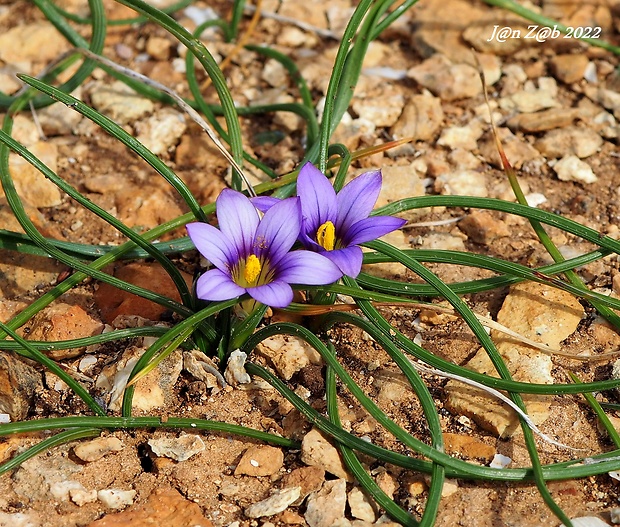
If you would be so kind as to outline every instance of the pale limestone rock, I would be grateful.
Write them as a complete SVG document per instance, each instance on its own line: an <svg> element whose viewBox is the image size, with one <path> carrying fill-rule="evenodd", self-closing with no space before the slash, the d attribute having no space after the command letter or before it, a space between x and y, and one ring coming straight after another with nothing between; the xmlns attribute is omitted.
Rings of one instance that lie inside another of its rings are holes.
<svg viewBox="0 0 620 527"><path fill-rule="evenodd" d="M522 138L516 136L507 128L501 127L497 129L499 139L505 154L508 160L513 167L519 169L527 162L533 161L542 160L540 153L526 141ZM491 132L486 132L479 142L479 150L482 157L486 162L491 164L498 168L503 169L495 139Z"/></svg>
<svg viewBox="0 0 620 527"><path fill-rule="evenodd" d="M482 87L477 70L469 64L453 63L445 56L440 54L436 54L424 62L408 70L407 76L412 78L422 86L428 89L443 100L448 101L474 97L481 93Z"/></svg>
<svg viewBox="0 0 620 527"><path fill-rule="evenodd" d="M403 110L405 102L404 96L399 93L391 95L383 95L376 97L365 97L362 99L357 98L353 100L352 106L354 111L358 114L360 118L373 122L376 126L383 127L388 127L394 125L399 118Z"/></svg>
<svg viewBox="0 0 620 527"><path fill-rule="evenodd" d="M247 359L247 354L238 350L234 350L229 356L226 369L224 375L225 378L228 383L234 386L241 384L247 384L251 382L251 378L245 370L245 363Z"/></svg>
<svg viewBox="0 0 620 527"><path fill-rule="evenodd" d="M246 450L234 471L234 475L263 476L270 476L276 474L282 467L284 460L284 456L281 449L267 445L255 445Z"/></svg>
<svg viewBox="0 0 620 527"><path fill-rule="evenodd" d="M502 97L499 102L501 108L505 110L524 112L534 112L559 106L557 99L557 84L553 78L545 77L541 77L538 81L539 86L535 87L531 81L526 82L523 89L507 97Z"/></svg>
<svg viewBox="0 0 620 527"><path fill-rule="evenodd" d="M337 449L316 429L313 429L305 435L302 442L301 459L306 465L319 467L332 474L344 480L350 481L351 477L347 472Z"/></svg>
<svg viewBox="0 0 620 527"><path fill-rule="evenodd" d="M97 497L105 507L113 509L122 509L132 504L136 495L136 490L108 489L104 489L97 492Z"/></svg>
<svg viewBox="0 0 620 527"><path fill-rule="evenodd" d="M382 185L380 193L374 208L381 207L395 201L405 198L420 196L425 195L425 188L423 180L420 176L419 171L419 163L413 163L406 165L389 165L381 168L382 178ZM416 215L415 210L404 213L409 214Z"/></svg>
<svg viewBox="0 0 620 527"><path fill-rule="evenodd" d="M40 519L36 513L10 513L0 512L0 526L5 527L37 527L42 524Z"/></svg>
<svg viewBox="0 0 620 527"><path fill-rule="evenodd" d="M42 62L46 63L55 59L62 53L70 48L70 44L52 24L46 21L39 21L31 24L22 24L5 31L0 36L0 60L6 63L17 63L24 64L30 61Z"/></svg>
<svg viewBox="0 0 620 527"><path fill-rule="evenodd" d="M442 146L446 146L453 149L460 148L471 151L477 149L477 142L484 131L480 122L476 120L464 126L454 126L446 128L442 131L441 135L437 142L438 145Z"/></svg>
<svg viewBox="0 0 620 527"><path fill-rule="evenodd" d="M428 141L434 138L443 123L444 113L441 104L441 100L437 97L432 96L429 92L424 92L426 93L413 95L406 103L399 119L390 130L391 135L396 139L402 139L411 137L413 141Z"/></svg>
<svg viewBox="0 0 620 527"><path fill-rule="evenodd" d="M219 372L216 365L210 357L198 350L194 349L183 353L183 368L195 378L205 383L207 389L216 389L225 387L225 381Z"/></svg>
<svg viewBox="0 0 620 527"><path fill-rule="evenodd" d="M555 348L576 329L583 315L583 308L573 296L566 292L534 282L524 282L511 287L510 292L498 314L497 321L523 336ZM496 399L479 390L450 380L446 386L448 394L446 405L453 413L463 414L471 418L482 427L501 437L509 437L518 427L519 421L515 413ZM551 372L553 365L549 356L493 329L490 334L515 381L550 384L554 382ZM529 415L536 424L542 423L549 415L550 397L525 394L523 398ZM472 359L464 365L470 369L493 376L498 376L485 350L480 349Z"/></svg>
<svg viewBox="0 0 620 527"><path fill-rule="evenodd" d="M487 181L487 177L482 173L471 170L457 170L452 172L440 175L435 181L435 190L439 192L443 195L458 195L484 197L488 197Z"/></svg>
<svg viewBox="0 0 620 527"><path fill-rule="evenodd" d="M280 490L276 490L271 496L263 500L252 505L245 509L245 515L250 518L257 518L275 515L285 510L300 497L301 488L297 486L298 487L285 488Z"/></svg>
<svg viewBox="0 0 620 527"><path fill-rule="evenodd" d="M286 69L282 64L282 63L274 59L268 59L265 63L260 77L271 86L271 87L281 89L287 86L289 82L288 74Z"/></svg>
<svg viewBox="0 0 620 527"><path fill-rule="evenodd" d="M565 181L575 181L588 184L596 182L598 179L588 164L574 155L569 155L564 157L554 164L553 168L560 180Z"/></svg>
<svg viewBox="0 0 620 527"><path fill-rule="evenodd" d="M147 412L157 408L164 407L168 398L172 392L172 387L176 382L182 369L182 354L176 349L150 373L136 382L132 404L132 408ZM130 347L123 354L119 360L105 367L96 379L95 386L108 394L110 398L108 408L113 411L119 410L123 394L130 374L137 361L146 350L142 348Z"/></svg>
<svg viewBox="0 0 620 527"><path fill-rule="evenodd" d="M83 461L87 462L91 462L99 460L109 453L122 450L124 446L121 440L113 436L109 436L107 437L101 437L86 442L82 442L73 449L76 456Z"/></svg>
<svg viewBox="0 0 620 527"><path fill-rule="evenodd" d="M620 119L620 93L613 90L600 87L590 86L584 86L584 92L591 100L600 104L605 108L612 111L616 119Z"/></svg>
<svg viewBox="0 0 620 527"><path fill-rule="evenodd" d="M164 456L179 462L185 461L197 454L205 450L205 445L200 436L192 434L186 434L182 433L178 438L174 437L162 437L149 439L148 443L151 449L156 456L160 457Z"/></svg>
<svg viewBox="0 0 620 527"><path fill-rule="evenodd" d="M269 359L280 376L289 381L293 375L310 364L322 364L322 360L319 353L302 339L294 336L284 335L275 335L264 340L256 346L256 351Z"/></svg>
<svg viewBox="0 0 620 527"><path fill-rule="evenodd" d="M172 149L179 143L180 139L187 127L183 114L170 108L163 108L145 120L136 123L137 139L147 148L156 155L161 155L166 153Z"/></svg>
<svg viewBox="0 0 620 527"><path fill-rule="evenodd" d="M110 85L101 81L97 81L90 85L90 95L92 104L95 108L120 124L125 124L133 122L147 114L152 113L155 107L152 101L140 95L120 81L116 81Z"/></svg>
<svg viewBox="0 0 620 527"><path fill-rule="evenodd" d="M88 490L83 487L81 488L75 488L69 490L69 496L72 502L76 504L79 508L80 507L88 503L94 503L97 499L97 491L94 489Z"/></svg>
<svg viewBox="0 0 620 527"><path fill-rule="evenodd" d="M70 135L75 134L78 126L83 119L81 114L73 110L69 109L64 105L60 103L56 103L36 111L42 131L48 137L55 136ZM79 99L82 93L82 88L78 87L71 95Z"/></svg>
<svg viewBox="0 0 620 527"><path fill-rule="evenodd" d="M306 511L304 517L310 527L332 527L344 517L346 502L346 480L342 479L339 479L325 482L320 490L313 493L308 497Z"/></svg>
<svg viewBox="0 0 620 527"><path fill-rule="evenodd" d="M377 517L375 508L373 504L366 494L358 487L353 487L348 494L348 503L353 517L357 519L366 521L371 523L375 522Z"/></svg>
<svg viewBox="0 0 620 527"><path fill-rule="evenodd" d="M429 233L423 237L421 247L425 249L439 250L443 250L466 251L463 239L465 235L458 236L451 233Z"/></svg>
<svg viewBox="0 0 620 527"><path fill-rule="evenodd" d="M497 31L499 25L499 29L504 26L500 26L495 19L488 22L472 24L463 31L462 38L469 44L479 52L489 53L501 56L509 56L531 43L528 39L520 38L510 38L504 39L491 38ZM520 31L523 36L528 32L526 23L511 20L510 25L511 30L516 31Z"/></svg>
<svg viewBox="0 0 620 527"><path fill-rule="evenodd" d="M560 158L572 155L582 158L588 157L599 151L602 146L604 141L598 133L589 128L585 128L570 126L559 129L549 131L542 137L535 142L535 148L543 155L548 158Z"/></svg>

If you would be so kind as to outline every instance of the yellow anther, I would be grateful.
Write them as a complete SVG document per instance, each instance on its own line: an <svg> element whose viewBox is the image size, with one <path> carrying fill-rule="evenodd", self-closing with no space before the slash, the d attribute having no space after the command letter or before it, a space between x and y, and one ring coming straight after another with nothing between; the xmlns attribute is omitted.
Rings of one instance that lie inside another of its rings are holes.
<svg viewBox="0 0 620 527"><path fill-rule="evenodd" d="M317 243L325 249L329 251L334 250L335 240L335 229L334 225L331 221L327 221L318 228L316 236Z"/></svg>
<svg viewBox="0 0 620 527"><path fill-rule="evenodd" d="M256 255L252 254L247 258L244 273L244 278L248 285L252 286L256 285L256 282L261 272L262 267L260 261Z"/></svg>

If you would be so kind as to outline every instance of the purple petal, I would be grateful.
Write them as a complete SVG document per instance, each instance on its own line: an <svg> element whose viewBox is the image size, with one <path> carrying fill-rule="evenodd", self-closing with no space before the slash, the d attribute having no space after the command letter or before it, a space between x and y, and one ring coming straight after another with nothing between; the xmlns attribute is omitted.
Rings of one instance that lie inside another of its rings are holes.
<svg viewBox="0 0 620 527"><path fill-rule="evenodd" d="M349 228L354 224L363 219L367 218L375 205L381 189L382 177L380 171L372 171L360 175L344 186L337 196L338 212L337 221L335 225L337 233L344 236Z"/></svg>
<svg viewBox="0 0 620 527"><path fill-rule="evenodd" d="M231 299L243 294L247 291L235 283L232 279L230 275L217 269L212 269L203 274L198 280L196 286L196 293L198 297L204 300L215 301L222 301Z"/></svg>
<svg viewBox="0 0 620 527"><path fill-rule="evenodd" d="M257 229L254 245L255 254L259 257L264 256L271 266L276 266L278 262L292 247L300 233L301 225L301 208L298 198L288 198L274 205L266 212Z"/></svg>
<svg viewBox="0 0 620 527"><path fill-rule="evenodd" d="M264 214L270 208L277 203L281 201L280 199L268 196L259 196L250 198L251 203L260 211Z"/></svg>
<svg viewBox="0 0 620 527"><path fill-rule="evenodd" d="M406 222L406 220L390 216L372 216L360 221L353 225L346 231L343 242L347 246L361 244L381 237L388 233L401 228Z"/></svg>
<svg viewBox="0 0 620 527"><path fill-rule="evenodd" d="M290 285L283 281L279 280L276 280L270 283L251 288L248 288L247 292L257 301L269 306L277 308L283 308L288 306L293 300L293 291Z"/></svg>
<svg viewBox="0 0 620 527"><path fill-rule="evenodd" d="M291 252L285 255L279 263L277 271L276 277L289 283L304 285L326 285L334 282L341 278L342 273L338 267L325 256L326 252L321 254L309 251L300 250Z"/></svg>
<svg viewBox="0 0 620 527"><path fill-rule="evenodd" d="M246 257L250 254L254 237L259 221L259 216L255 207L246 196L239 192L229 189L224 189L217 198L216 203L217 216L220 230L233 242L242 257Z"/></svg>
<svg viewBox="0 0 620 527"><path fill-rule="evenodd" d="M358 246L354 245L349 247L332 251L328 251L320 253L330 259L333 263L337 265L343 274L353 278L358 276L361 270L363 255L361 248Z"/></svg>
<svg viewBox="0 0 620 527"><path fill-rule="evenodd" d="M237 264L239 257L238 251L232 243L221 231L209 224L196 222L186 225L189 236L199 252L214 265L219 269L225 272Z"/></svg>
<svg viewBox="0 0 620 527"><path fill-rule="evenodd" d="M306 163L301 169L298 176L297 185L297 193L301 201L302 213L304 224L304 230L312 236L321 225L329 220L335 222L337 215L337 201L335 190L325 175L310 163Z"/></svg>

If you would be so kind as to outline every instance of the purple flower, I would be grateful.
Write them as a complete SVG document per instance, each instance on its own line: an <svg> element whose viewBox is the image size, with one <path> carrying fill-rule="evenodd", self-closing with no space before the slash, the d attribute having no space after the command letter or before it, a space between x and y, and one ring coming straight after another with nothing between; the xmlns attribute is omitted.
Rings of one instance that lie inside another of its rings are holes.
<svg viewBox="0 0 620 527"><path fill-rule="evenodd" d="M300 239L304 246L324 255L337 265L344 274L355 278L360 272L363 256L360 244L376 239L403 226L407 221L391 216L369 216L380 193L382 178L380 171L371 171L358 176L346 185L337 193L325 175L310 163L306 163L300 170L297 182L297 193L301 202L303 220ZM260 198L255 198L255 205L262 210L266 210L278 201L273 198Z"/></svg>
<svg viewBox="0 0 620 527"><path fill-rule="evenodd" d="M247 197L236 191L224 189L215 201L220 230L206 223L187 224L187 231L195 246L216 268L205 272L198 280L196 288L198 298L211 301L221 301L234 298L247 292L257 301L270 306L279 308L288 306L293 298L292 283L306 285L326 285L336 281L343 275L338 267L328 259L319 254L303 250L289 251L299 236L301 228L301 207L299 198L285 199L272 206L261 219L257 210Z"/></svg>

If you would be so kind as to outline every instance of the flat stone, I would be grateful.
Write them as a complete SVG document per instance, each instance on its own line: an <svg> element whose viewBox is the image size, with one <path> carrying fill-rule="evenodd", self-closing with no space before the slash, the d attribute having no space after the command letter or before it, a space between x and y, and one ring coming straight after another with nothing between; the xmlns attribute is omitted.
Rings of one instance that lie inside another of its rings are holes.
<svg viewBox="0 0 620 527"><path fill-rule="evenodd" d="M455 126L444 128L439 139L438 138L437 144L441 146L446 146L452 149L460 148L471 151L477 149L477 142L483 132L482 124L478 121L473 121L469 124L464 126Z"/></svg>
<svg viewBox="0 0 620 527"><path fill-rule="evenodd" d="M310 364L321 365L322 361L320 354L311 346L302 339L293 336L283 335L275 335L264 340L256 346L256 351L269 359L280 376L289 381L293 375Z"/></svg>
<svg viewBox="0 0 620 527"><path fill-rule="evenodd" d="M76 134L77 129L83 118L82 114L67 108L64 104L56 103L36 111L42 131L48 137ZM80 87L70 94L81 100L82 89Z"/></svg>
<svg viewBox="0 0 620 527"><path fill-rule="evenodd" d="M163 37L155 36L150 36L147 41L146 46L146 52L152 57L157 60L163 61L167 61L170 56L172 46L172 42L168 39Z"/></svg>
<svg viewBox="0 0 620 527"><path fill-rule="evenodd" d="M114 196L118 218L128 226L140 230L153 228L163 223L173 219L185 213L186 209L181 207L172 190L156 187L150 188L148 193L144 194L144 187L131 184L124 184Z"/></svg>
<svg viewBox="0 0 620 527"><path fill-rule="evenodd" d="M300 487L293 487L291 488L285 488L280 490L276 490L271 496L263 500L252 505L245 509L245 515L250 518L256 518L272 516L285 510L300 497Z"/></svg>
<svg viewBox="0 0 620 527"><path fill-rule="evenodd" d="M29 24L22 24L5 31L0 36L0 60L6 63L24 63L34 61L46 63L55 59L70 48L70 44L52 24L46 21L40 21Z"/></svg>
<svg viewBox="0 0 620 527"><path fill-rule="evenodd" d="M348 494L348 502L351 514L354 518L372 523L374 523L377 517L375 506L364 492L358 487L353 487Z"/></svg>
<svg viewBox="0 0 620 527"><path fill-rule="evenodd" d="M530 81L526 82L523 89L506 97L502 97L499 101L500 107L505 110L519 111L525 113L538 111L559 106L557 99L557 84L554 78L547 77L542 77L538 79L538 88Z"/></svg>
<svg viewBox="0 0 620 527"><path fill-rule="evenodd" d="M83 461L88 462L96 461L102 458L112 452L116 452L122 450L124 446L121 440L113 436L97 438L86 442L83 442L74 447L73 451L76 456Z"/></svg>
<svg viewBox="0 0 620 527"><path fill-rule="evenodd" d="M552 109L529 113L521 113L510 118L507 122L507 126L513 131L520 131L532 133L550 130L557 128L562 128L572 124L574 120L580 117L582 112L577 108L554 108Z"/></svg>
<svg viewBox="0 0 620 527"><path fill-rule="evenodd" d="M31 205L38 208L48 208L57 206L62 203L62 196L60 190L39 171L22 157L12 153L9 157L9 169L13 177L16 189L20 197ZM55 143L40 141L29 147L29 150L53 171L57 172L58 149Z"/></svg>
<svg viewBox="0 0 620 527"><path fill-rule="evenodd" d="M282 449L267 445L256 445L249 448L245 451L234 472L235 475L262 476L268 476L276 474L283 467L284 457Z"/></svg>
<svg viewBox="0 0 620 527"><path fill-rule="evenodd" d="M90 523L87 527L112 527L162 525L169 527L213 527L212 522L204 517L198 504L183 497L176 489L168 488L156 488L149 496L146 502L139 504L119 513L109 514L100 519Z"/></svg>
<svg viewBox="0 0 620 527"><path fill-rule="evenodd" d="M308 496L306 510L304 517L310 527L333 527L340 520L344 518L345 508L347 500L346 491L346 480L341 479L325 481L321 489Z"/></svg>
<svg viewBox="0 0 620 527"><path fill-rule="evenodd" d="M302 442L301 459L306 465L319 467L332 474L346 481L350 481L351 477L348 473L337 450L317 429L313 429L305 435Z"/></svg>
<svg viewBox="0 0 620 527"><path fill-rule="evenodd" d="M22 361L18 357L11 353L0 351L0 413L8 414L12 421L20 421L26 418L31 407L35 392L42 387L42 380L41 375L36 369Z"/></svg>
<svg viewBox="0 0 620 527"><path fill-rule="evenodd" d="M376 97L366 97L362 99L354 99L352 105L354 111L358 114L360 118L372 121L377 127L388 127L394 125L399 118L403 110L405 103L405 98L402 94L398 93L388 96L384 95Z"/></svg>
<svg viewBox="0 0 620 527"><path fill-rule="evenodd" d="M587 55L582 53L571 54L558 54L551 58L549 63L551 68L552 73L557 80L569 84L576 82L582 79L589 63L589 59Z"/></svg>
<svg viewBox="0 0 620 527"><path fill-rule="evenodd" d="M438 250L444 250L465 251L464 238L462 234L460 236L450 233L429 233L423 237L421 246L425 249Z"/></svg>
<svg viewBox="0 0 620 527"><path fill-rule="evenodd" d="M386 494L391 498L393 498L399 487L398 482L394 475L389 472L385 470L381 470L375 477L375 481L382 491Z"/></svg>
<svg viewBox="0 0 620 527"><path fill-rule="evenodd" d="M116 81L110 84L100 81L96 81L90 85L90 96L92 104L97 110L106 115L120 124L127 124L153 112L155 107L153 102L147 98L143 97L120 81Z"/></svg>
<svg viewBox="0 0 620 527"><path fill-rule="evenodd" d="M282 479L282 485L284 488L289 487L300 487L300 497L294 504L298 505L312 492L319 490L325 480L325 471L323 468L316 466L308 466L292 470L290 473L284 475Z"/></svg>
<svg viewBox="0 0 620 527"><path fill-rule="evenodd" d="M508 160L513 167L519 169L527 162L543 159L537 149L521 138L513 134L508 128L501 127L497 129L498 136L505 154ZM497 145L492 133L487 132L479 142L479 150L482 157L486 162L491 164L496 167L502 169L502 164L497 149Z"/></svg>
<svg viewBox="0 0 620 527"><path fill-rule="evenodd" d="M181 433L178 437L167 437L167 436L149 439L148 443L151 449L156 456L160 457L164 456L179 462L185 461L199 453L204 451L206 447L201 437L197 435Z"/></svg>
<svg viewBox="0 0 620 527"><path fill-rule="evenodd" d="M591 167L585 162L581 160L575 155L568 155L559 160L553 167L559 179L563 181L575 181L587 184L593 183L598 180Z"/></svg>
<svg viewBox="0 0 620 527"><path fill-rule="evenodd" d="M437 54L408 70L407 76L412 78L422 86L428 89L435 95L446 101L452 101L460 99L475 97L483 91L477 70L469 64L453 63L444 55Z"/></svg>
<svg viewBox="0 0 620 527"><path fill-rule="evenodd" d="M179 142L181 137L187 128L184 115L177 111L170 108L164 108L157 111L146 119L142 121L138 121L135 126L137 134L137 139L147 148L156 155L160 155L165 154L172 150Z"/></svg>
<svg viewBox="0 0 620 527"><path fill-rule="evenodd" d="M496 454L496 448L483 442L478 439L466 435L450 433L444 433L444 440L446 453L460 455L470 459L476 459L484 461L486 463L490 462Z"/></svg>
<svg viewBox="0 0 620 527"><path fill-rule="evenodd" d="M497 317L497 321L523 336L555 348L560 347L560 343L575 331L584 314L582 305L569 293L534 282L525 282L512 286ZM510 437L519 426L519 419L512 410L481 390L450 380L446 386L448 395L446 406L451 412L468 416L483 428L501 437ZM555 382L551 373L553 364L549 356L493 329L491 336L515 381L548 384ZM523 398L529 415L536 424L544 422L549 415L551 401L549 397L525 394ZM464 367L489 375L497 376L496 370L482 347Z"/></svg>
<svg viewBox="0 0 620 527"><path fill-rule="evenodd" d="M55 303L39 312L27 323L28 333L26 337L30 340L52 341L67 340L98 335L103 331L105 325L78 305ZM78 356L86 352L86 346L81 348L59 349L46 352L49 357L58 360ZM21 334L25 328L20 328Z"/></svg>
<svg viewBox="0 0 620 527"><path fill-rule="evenodd" d="M458 227L474 242L482 244L489 245L499 238L511 236L511 232L505 222L494 217L489 212L483 211L474 211L469 214L458 223Z"/></svg>
<svg viewBox="0 0 620 527"><path fill-rule="evenodd" d="M446 174L443 174L435 179L435 190L444 195L457 195L483 197L488 197L487 178L483 173L471 170L457 170Z"/></svg>
<svg viewBox="0 0 620 527"><path fill-rule="evenodd" d="M489 53L501 56L508 56L512 55L529 44L530 40L523 38L505 38L507 39L490 38L500 29L508 24L498 24L497 20L472 24L463 31L462 38L479 52ZM527 24L516 20L510 20L509 25L510 29L514 32L520 32L522 36L528 33Z"/></svg>
<svg viewBox="0 0 620 527"><path fill-rule="evenodd" d="M137 494L135 490L111 489L105 489L97 491L97 496L100 502L106 507L112 509L122 509L132 504Z"/></svg>
<svg viewBox="0 0 620 527"><path fill-rule="evenodd" d="M405 105L400 117L391 129L390 134L396 139L402 139L411 137L413 141L428 141L434 138L443 123L444 117L444 113L441 104L441 100L427 92L411 96Z"/></svg>
<svg viewBox="0 0 620 527"><path fill-rule="evenodd" d="M156 408L164 408L169 400L173 393L173 387L177 380L182 369L182 354L177 350L172 353L153 370L147 375L134 384L133 409L149 412ZM108 407L112 412L120 409L121 400L130 374L137 361L146 350L142 348L129 347L119 359L103 368L95 382L96 387L110 396Z"/></svg>
<svg viewBox="0 0 620 527"><path fill-rule="evenodd" d="M582 158L588 157L599 151L604 142L600 135L592 129L583 127L570 126L563 128L549 131L541 138L536 141L534 146L541 154L548 158L560 158L572 155Z"/></svg>
<svg viewBox="0 0 620 527"><path fill-rule="evenodd" d="M405 198L425 195L425 188L423 180L419 173L418 168L419 164L413 163L406 165L389 165L381 168L382 178L382 187L374 208L378 208L398 200Z"/></svg>
<svg viewBox="0 0 620 527"><path fill-rule="evenodd" d="M95 304L99 311L104 322L111 324L116 317L124 315L137 315L150 320L159 320L169 312L165 307L138 296L116 288L106 283L100 283L94 295ZM171 278L159 264L140 262L135 262L129 264L116 266L113 273L115 277L133 284L150 290L156 293L167 296L180 303L181 299ZM193 279L186 273L182 273L189 287Z"/></svg>
<svg viewBox="0 0 620 527"><path fill-rule="evenodd" d="M616 119L620 119L620 93L613 90L600 87L590 86L584 86L584 92L591 100L600 104L605 108L612 111Z"/></svg>

